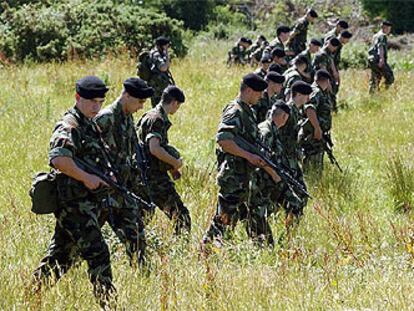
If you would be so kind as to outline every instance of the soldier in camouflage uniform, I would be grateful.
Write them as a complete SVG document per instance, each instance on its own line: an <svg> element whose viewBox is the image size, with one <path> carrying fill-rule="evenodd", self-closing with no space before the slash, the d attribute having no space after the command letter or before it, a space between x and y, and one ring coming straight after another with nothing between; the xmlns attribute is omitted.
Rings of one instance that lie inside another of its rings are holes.
<svg viewBox="0 0 414 311"><path fill-rule="evenodd" d="M288 63L286 59L286 55L285 51L280 48L277 47L271 51L271 56L273 60L273 64L271 65L275 65L273 71L275 71L281 74L282 74L286 71L288 67Z"/></svg>
<svg viewBox="0 0 414 311"><path fill-rule="evenodd" d="M296 81L291 88L291 97L288 103L287 103L291 109L291 113L284 127L280 128L280 139L285 149L285 153L287 158L287 165L290 169L293 176L295 178L306 187L303 177L303 173L300 164L301 156L301 152L298 140L298 134L300 129L301 113L300 111L304 105L309 101L309 96L312 92L312 89L310 85L302 81ZM303 213L303 209L307 203L307 198L300 196L300 205L293 205L287 200L282 201L282 205L287 212L287 219L286 223L288 227L294 219L298 220Z"/></svg>
<svg viewBox="0 0 414 311"><path fill-rule="evenodd" d="M339 67L341 59L341 52L344 45L348 44L350 40L352 37L352 33L347 30L343 30L345 31L342 31L338 38L338 39L340 43L338 47L334 53L333 52L333 57L334 63L338 71L339 71Z"/></svg>
<svg viewBox="0 0 414 311"><path fill-rule="evenodd" d="M88 272L95 294L103 304L107 301L115 289L113 285L109 250L101 231L101 227L108 218L111 210L108 206L110 195L108 185L100 178L82 169L74 160L80 159L110 175L112 169L107 152L108 148L103 142L99 129L92 120L100 110L106 93L108 89L98 77L89 76L76 81L76 103L56 125L50 141L49 163L57 172L58 209L55 211L56 223L54 235L49 246L47 254L42 260L40 265L34 272L35 280L40 287L44 282L50 282L54 279L57 280L72 267L78 256L87 261L88 267Z"/></svg>
<svg viewBox="0 0 414 311"><path fill-rule="evenodd" d="M343 31L348 29L349 28L349 24L344 20L338 20L334 28L329 31L324 37L324 44L326 44L330 39L335 37L335 38L339 37L339 36Z"/></svg>
<svg viewBox="0 0 414 311"><path fill-rule="evenodd" d="M269 67L272 62L272 58L271 57L267 55L263 55L260 61L260 66L254 73L258 75L262 78L264 78L266 75Z"/></svg>
<svg viewBox="0 0 414 311"><path fill-rule="evenodd" d="M262 35L259 35L256 40L256 41L251 47L249 50L250 52L249 59L250 57L251 65L254 66L260 62L264 50L269 43L266 38Z"/></svg>
<svg viewBox="0 0 414 311"><path fill-rule="evenodd" d="M312 86L313 91L310 97L310 101L304 105L304 109L306 120L302 123L302 127L300 135L300 144L304 153L304 157L303 161L305 173L312 169L316 170L320 174L323 169L323 158L324 154L323 143L323 135L329 134L332 126L332 113L333 107L329 91L331 75L325 70L321 69L315 73L315 80Z"/></svg>
<svg viewBox="0 0 414 311"><path fill-rule="evenodd" d="M249 54L249 48L252 44L252 42L249 38L241 37L236 43L234 47L228 52L228 56L227 65L234 65L232 64L240 65L244 65L248 62Z"/></svg>
<svg viewBox="0 0 414 311"><path fill-rule="evenodd" d="M294 82L299 81L305 81L310 79L310 78L307 74L307 58L302 56L295 59L295 61L294 65L287 70L284 74L285 78L284 89L284 95L287 101L288 99L289 101L290 91L292 86Z"/></svg>
<svg viewBox="0 0 414 311"><path fill-rule="evenodd" d="M257 123L263 122L265 120L269 110L270 110L277 97L281 92L283 88L283 84L285 80L284 76L279 74L276 72L270 72L265 76L265 80L268 84L267 89L263 92L262 96L258 102L252 108L256 114L256 119Z"/></svg>
<svg viewBox="0 0 414 311"><path fill-rule="evenodd" d="M162 36L155 39L155 46L150 52L151 76L148 82L149 85L154 88L154 94L151 98L151 103L154 108L159 102L163 91L167 86L175 84L172 76L170 70L170 58L168 50L170 46L170 40L167 38Z"/></svg>
<svg viewBox="0 0 414 311"><path fill-rule="evenodd" d="M294 64L296 59L300 57L304 57L306 58L308 67L307 72L307 76L312 77L314 76L314 72L312 70L312 55L316 54L320 49L322 47L322 43L320 40L313 38L308 45L308 47L303 51L298 54L291 62L292 66ZM305 81L308 82L312 82L310 81Z"/></svg>
<svg viewBox="0 0 414 311"><path fill-rule="evenodd" d="M249 187L250 177L256 167L264 167L265 163L260 157L248 151L242 147L237 142L237 137L242 137L250 143L255 145L258 138L258 130L254 113L251 108L256 104L267 85L263 79L254 74L249 74L244 76L240 88L240 94L236 99L224 108L216 139L219 146L217 150L218 168L218 173L217 180L219 187L218 203L216 213L202 241L202 250L205 251L205 245L214 242L219 248L223 243L223 238L226 228L235 226L239 220L247 220L247 230L250 237L255 238L262 234L261 229L256 226L252 227L252 223L259 224L264 222L254 219L261 216L253 210L248 210L247 206L249 195ZM274 180L277 181L278 176L272 169L269 172Z"/></svg>
<svg viewBox="0 0 414 311"><path fill-rule="evenodd" d="M382 27L380 31L374 35L372 45L368 52L369 55L368 60L371 71L371 76L369 84L369 89L370 93L378 92L380 81L384 77L385 81L385 85L387 89L394 81L394 76L393 72L391 68L387 62L388 51L387 40L387 36L391 31L392 23L388 21L384 21L382 24Z"/></svg>
<svg viewBox="0 0 414 311"><path fill-rule="evenodd" d="M312 63L312 70L315 72L319 70L319 69L323 69L327 70L332 78L331 82L330 93L332 98L333 108L335 112L337 110L336 99L336 95L339 89L340 81L340 76L334 61L334 54L340 44L338 38L333 37L326 42L324 47L317 53Z"/></svg>
<svg viewBox="0 0 414 311"><path fill-rule="evenodd" d="M313 23L318 16L315 10L309 9L306 13L306 15L299 19L293 28L293 29L287 42L287 48L291 51L293 51L294 55L298 55L298 54L306 49L307 35L309 24Z"/></svg>
<svg viewBox="0 0 414 311"><path fill-rule="evenodd" d="M136 160L137 136L136 138L135 126L132 114L143 108L145 101L153 95L154 91L144 80L137 78L129 78L122 83L124 87L120 97L116 99L114 103L102 110L95 119L102 133L102 137L110 149L111 162L114 168L117 172L117 179L118 183L138 194L136 186L139 182L140 173ZM136 254L140 263L144 260L145 248L145 234L141 211L145 207L137 202L126 200L120 195L114 195L114 199L112 209L112 221L111 226L120 239L127 246L127 253L130 258L132 264L134 264L134 258Z"/></svg>
<svg viewBox="0 0 414 311"><path fill-rule="evenodd" d="M149 161L149 167L147 173L150 194L156 205L174 222L176 234L180 234L185 232L189 233L191 229L191 219L189 211L185 206L175 188L175 185L168 173L169 171L174 178L180 176L179 170L183 163L179 154L171 154L168 136L168 131L172 125L168 117L169 114L174 114L185 100L185 96L181 89L175 86L169 86L163 92L160 103L154 108L144 114L137 124L137 130L138 142L143 148L145 154ZM151 217L151 215L147 215L145 218Z"/></svg>
<svg viewBox="0 0 414 311"><path fill-rule="evenodd" d="M291 29L287 26L283 25L278 27L276 33L277 33L277 37L269 43L269 45L265 48L263 53L265 53L271 55L272 51L276 48L278 48L284 51L286 50L285 44L289 38L289 36Z"/></svg>

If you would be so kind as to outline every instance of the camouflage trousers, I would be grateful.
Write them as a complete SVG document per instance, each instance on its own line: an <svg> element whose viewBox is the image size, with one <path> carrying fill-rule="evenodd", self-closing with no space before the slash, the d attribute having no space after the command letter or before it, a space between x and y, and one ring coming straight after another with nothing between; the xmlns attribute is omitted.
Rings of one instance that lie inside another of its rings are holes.
<svg viewBox="0 0 414 311"><path fill-rule="evenodd" d="M323 170L323 162L325 153L321 145L321 143L315 140L312 140L307 142L302 146L304 151L303 164L303 170L305 174L313 172L320 176Z"/></svg>
<svg viewBox="0 0 414 311"><path fill-rule="evenodd" d="M372 93L378 91L381 80L383 77L385 80L385 84L386 88L387 88L394 83L394 75L392 70L390 66L386 63L384 65L381 69L376 62L370 60L369 64L371 71L371 75L369 83L369 92Z"/></svg>
<svg viewBox="0 0 414 311"><path fill-rule="evenodd" d="M150 197L155 205L170 219L174 221L175 231L176 234L180 234L184 232L191 232L191 219L190 212L184 204L176 190L174 182L171 179L167 172L149 172L149 178L148 187L139 186L139 192L148 201L150 201ZM149 222L155 212L152 210L144 209L144 216L145 222Z"/></svg>
<svg viewBox="0 0 414 311"><path fill-rule="evenodd" d="M219 188L218 201L216 211L209 228L203 238L204 243L209 242L215 239L222 239L226 233L227 227L233 229L236 225L238 221L244 221L248 236L255 240L260 240L262 236L266 236L269 229L264 209L261 209L249 203L249 199L252 188L249 178L249 174L242 174L236 171L225 171L218 174L218 182Z"/></svg>

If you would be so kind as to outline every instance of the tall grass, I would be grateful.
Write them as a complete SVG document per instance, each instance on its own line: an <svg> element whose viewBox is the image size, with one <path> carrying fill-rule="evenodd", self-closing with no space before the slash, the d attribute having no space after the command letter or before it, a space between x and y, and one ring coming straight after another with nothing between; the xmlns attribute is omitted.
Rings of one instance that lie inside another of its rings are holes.
<svg viewBox="0 0 414 311"><path fill-rule="evenodd" d="M178 85L184 89L188 100L172 118L170 141L179 148L186 162L183 177L176 185L191 213L194 225L189 243L175 238L169 221L159 212L147 230L150 235L152 272L143 274L130 268L122 247L110 234L108 240L111 245L114 280L119 292L118 303L124 310L319 310L334 309L411 310L414 299L413 270L414 256L412 214L395 213L394 203L401 193L388 191L387 164L394 149L407 150L402 159L408 159L414 131L412 124L414 109L411 86L414 82L411 72L396 72L396 85L388 91L369 98L366 71L343 71L340 97L348 106L334 117L335 154L345 171L342 175L326 161L323 181L308 180L314 198L305 210L305 214L292 239L288 244L277 245L274 250L258 249L247 239L243 226L238 226L229 245L206 260L198 260L198 243L214 212L216 201L214 138L222 109L237 93L240 78L249 68L226 68L224 64L228 43L200 41L195 43L187 58L173 63L172 70ZM34 64L1 69L0 116L0 249L0 310L97 310L84 263L74 267L52 288L35 297L30 292L30 274L44 254L54 227L53 216L36 216L30 213L30 201L27 193L33 173L47 168L48 143L54 124L74 102L74 81L86 74L96 74L104 78L111 86L108 103L118 95L123 80L135 72L135 62L125 58L108 58L103 61L78 61L67 63ZM281 217L271 220L275 237L281 236L284 230ZM408 161L402 169L411 168ZM408 183L411 175L403 175Z"/></svg>

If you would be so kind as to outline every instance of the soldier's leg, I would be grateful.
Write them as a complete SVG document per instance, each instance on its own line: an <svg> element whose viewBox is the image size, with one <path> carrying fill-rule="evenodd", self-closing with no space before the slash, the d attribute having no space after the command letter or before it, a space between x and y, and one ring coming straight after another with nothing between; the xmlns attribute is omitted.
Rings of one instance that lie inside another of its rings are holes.
<svg viewBox="0 0 414 311"><path fill-rule="evenodd" d="M385 84L386 88L388 88L394 83L395 77L394 79L394 74L390 66L386 63L384 64L383 73L384 71Z"/></svg>
<svg viewBox="0 0 414 311"><path fill-rule="evenodd" d="M158 175L155 179L151 180L150 190L153 195L154 202L167 216L175 222L175 230L177 234L183 233L183 231L190 232L191 230L191 219L189 211L185 206L175 188L174 182L170 178L167 173Z"/></svg>
<svg viewBox="0 0 414 311"><path fill-rule="evenodd" d="M377 91L378 91L381 78L381 76L382 76L377 64L373 62L370 62L371 76L370 75L369 87L369 91L371 94L376 92Z"/></svg>

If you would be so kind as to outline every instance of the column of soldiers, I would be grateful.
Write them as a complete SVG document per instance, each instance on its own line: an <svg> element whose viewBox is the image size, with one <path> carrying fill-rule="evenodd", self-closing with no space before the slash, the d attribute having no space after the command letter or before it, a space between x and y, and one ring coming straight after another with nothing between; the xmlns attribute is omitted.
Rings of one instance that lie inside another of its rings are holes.
<svg viewBox="0 0 414 311"><path fill-rule="evenodd" d="M38 287L55 282L81 258L87 262L89 275L95 295L103 306L107 305L115 294L108 247L101 231L102 226L107 222L124 246L132 267L145 265L145 227L157 207L172 221L177 235L187 235L191 230L191 216L175 188L174 180L180 178L183 161L179 153L169 142L168 131L171 126L169 116L176 113L185 101L184 92L175 85L170 73L169 40L160 36L149 56L150 60L148 81L134 77L124 80L121 95L110 105L101 111L108 88L103 81L94 76L88 76L76 81L75 104L56 125L50 141L49 163L56 175L58 207L54 213L56 219L55 230L46 255L34 273L34 279ZM317 16L315 10L309 10L291 30L285 26L277 28L277 37L268 44L264 37L258 37L254 53L261 49L261 54L254 57L261 62L258 70L242 77L238 97L224 108L216 137L219 194L215 214L202 240L202 250L206 252L211 243L221 248L227 235L239 221L245 222L248 236L260 245L273 245L274 241L268 218L281 207L285 212L285 223L288 230L298 223L303 213L309 196L303 175L314 169L320 176L327 144L330 139L337 90L340 82L338 67L341 48L351 37L346 22L339 21L322 42L316 39L307 42L307 29ZM390 22L384 22L381 31L374 36L374 43L370 51L370 64L372 71L371 90L377 89L381 76L385 77L388 87L393 81L392 71L387 63L387 36L392 28ZM135 124L133 114L142 108L148 97L152 102L152 108ZM251 43L240 40L239 44L245 51ZM135 196L124 195L118 188L126 189ZM98 174L91 167L103 173Z"/></svg>

